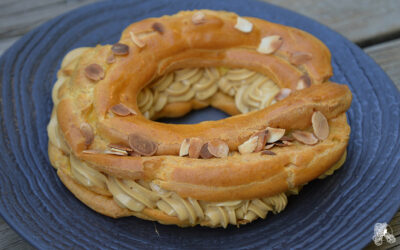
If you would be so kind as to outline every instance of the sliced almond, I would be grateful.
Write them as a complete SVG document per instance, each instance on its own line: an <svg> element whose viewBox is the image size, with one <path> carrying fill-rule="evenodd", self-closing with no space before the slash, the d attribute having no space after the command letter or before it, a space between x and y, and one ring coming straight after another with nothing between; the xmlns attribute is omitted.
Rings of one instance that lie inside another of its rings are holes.
<svg viewBox="0 0 400 250"><path fill-rule="evenodd" d="M112 54L106 58L106 63L110 64L115 63L115 58L114 54Z"/></svg>
<svg viewBox="0 0 400 250"><path fill-rule="evenodd" d="M89 154L102 154L103 152L103 151L95 149L92 149L88 150L83 150L82 153Z"/></svg>
<svg viewBox="0 0 400 250"><path fill-rule="evenodd" d="M287 88L283 88L275 95L274 99L277 101L280 101L284 99L290 95L292 91L290 90L292 89Z"/></svg>
<svg viewBox="0 0 400 250"><path fill-rule="evenodd" d="M248 33L252 31L253 25L251 22L243 18L239 17L237 17L237 21L235 26L234 27L240 31L245 32L243 33Z"/></svg>
<svg viewBox="0 0 400 250"><path fill-rule="evenodd" d="M205 143L202 147L200 151L200 157L204 159L208 159L213 157L213 155L209 152L208 147L208 143Z"/></svg>
<svg viewBox="0 0 400 250"><path fill-rule="evenodd" d="M329 126L328 122L326 118L320 111L317 111L313 113L312 118L312 125L314 133L317 138L321 140L325 140L329 135Z"/></svg>
<svg viewBox="0 0 400 250"><path fill-rule="evenodd" d="M296 89L299 90L307 88L311 86L311 80L308 75L304 75L300 77L298 81Z"/></svg>
<svg viewBox="0 0 400 250"><path fill-rule="evenodd" d="M202 139L198 138L191 138L189 144L190 144L189 149L189 157L192 158L199 158L201 150L202 147L204 143Z"/></svg>
<svg viewBox="0 0 400 250"><path fill-rule="evenodd" d="M151 140L141 135L136 133L133 133L128 136L129 145L133 150L141 155L148 156L154 155L156 153L157 149L157 144Z"/></svg>
<svg viewBox="0 0 400 250"><path fill-rule="evenodd" d="M145 46L146 44L136 36L133 32L129 32L131 40L132 40L132 42L140 48L146 47Z"/></svg>
<svg viewBox="0 0 400 250"><path fill-rule="evenodd" d="M283 43L283 38L278 35L272 35L262 38L262 39L257 49L258 52L264 54L271 54L278 50L281 46Z"/></svg>
<svg viewBox="0 0 400 250"><path fill-rule="evenodd" d="M85 123L81 123L80 127L80 131L85 140L85 145L88 146L92 143L94 139L94 135L92 127L88 123L84 122Z"/></svg>
<svg viewBox="0 0 400 250"><path fill-rule="evenodd" d="M186 140L185 138L181 144L179 154L180 157L185 156L189 154L190 139L188 138L186 138Z"/></svg>
<svg viewBox="0 0 400 250"><path fill-rule="evenodd" d="M111 49L113 53L113 54L118 55L125 55L129 54L129 46L125 44L119 43L114 44L111 48Z"/></svg>
<svg viewBox="0 0 400 250"><path fill-rule="evenodd" d="M204 13L199 11L200 12L195 12L192 17L192 22L197 25L200 24L204 23L205 21L205 15Z"/></svg>
<svg viewBox="0 0 400 250"><path fill-rule="evenodd" d="M108 149L104 151L105 154L116 155L120 156L124 156L128 155L128 152L123 150L112 148L109 150Z"/></svg>
<svg viewBox="0 0 400 250"><path fill-rule="evenodd" d="M155 22L155 24L154 22L152 26L153 30L154 30L159 33L162 34L163 34L165 30L164 26L160 23L159 22Z"/></svg>
<svg viewBox="0 0 400 250"><path fill-rule="evenodd" d="M84 71L85 72L85 76L90 79L94 81L98 81L104 78L105 74L103 68L98 64L91 64L87 66Z"/></svg>
<svg viewBox="0 0 400 250"><path fill-rule="evenodd" d="M317 143L318 141L318 140L312 133L304 131L301 131L297 130L292 133L292 136L298 141L304 144L309 145L313 145Z"/></svg>
<svg viewBox="0 0 400 250"><path fill-rule="evenodd" d="M246 154L254 152L256 150L258 142L258 136L252 136L246 141L240 145L238 147L238 151L242 154Z"/></svg>
<svg viewBox="0 0 400 250"><path fill-rule="evenodd" d="M273 143L279 140L283 137L285 133L285 129L277 128L273 128L269 127L267 128L268 132L267 137L267 142L269 143Z"/></svg>
<svg viewBox="0 0 400 250"><path fill-rule="evenodd" d="M307 52L295 52L293 53L292 53L289 59L289 62L294 65L297 66L303 64L308 61L312 59L312 54Z"/></svg>
<svg viewBox="0 0 400 250"><path fill-rule="evenodd" d="M214 156L220 158L228 156L229 150L229 146L223 140L217 139L215 139L208 143L208 151Z"/></svg>
<svg viewBox="0 0 400 250"><path fill-rule="evenodd" d="M261 152L261 155L276 155L276 153L272 151L268 150L265 150Z"/></svg>
<svg viewBox="0 0 400 250"><path fill-rule="evenodd" d="M255 147L255 152L258 152L264 149L265 146L267 141L268 130L264 130L264 131L259 132L254 135L258 137L257 144L256 149Z"/></svg>
<svg viewBox="0 0 400 250"><path fill-rule="evenodd" d="M119 103L121 104L117 104L111 107L110 110L115 114L121 116L127 116L132 114L136 115L136 112L133 110L124 105L125 104Z"/></svg>
<svg viewBox="0 0 400 250"><path fill-rule="evenodd" d="M130 152L130 151L134 151L129 147L124 145L112 143L111 143L109 144L108 145L109 149L110 148L122 150Z"/></svg>

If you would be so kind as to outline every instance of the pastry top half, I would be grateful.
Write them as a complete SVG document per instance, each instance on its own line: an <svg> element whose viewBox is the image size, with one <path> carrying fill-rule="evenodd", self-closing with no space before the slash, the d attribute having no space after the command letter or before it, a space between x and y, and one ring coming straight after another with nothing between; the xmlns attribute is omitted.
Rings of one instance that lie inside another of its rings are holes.
<svg viewBox="0 0 400 250"><path fill-rule="evenodd" d="M221 11L202 10L180 12L175 15L148 19L134 23L124 30L118 44L85 48L70 54L64 59L53 94L56 109L54 113L57 119L64 151L91 165L95 169L109 176L119 178L152 182L181 196L206 201L220 201L241 200L272 196L309 182L322 174L341 158L347 146L350 131L345 113L350 106L352 97L347 86L327 81L332 75L330 52L324 44L313 36L301 30L250 17L242 18L233 13ZM211 95L200 85L194 86L192 99L177 98L186 94L190 81L170 85L166 90L160 85L168 81L168 75L192 77L198 68L211 79L213 74L221 78L229 73L243 69L266 77L279 94L286 93L286 98L277 98L258 108L239 108L244 99L237 99L249 92L243 88L224 91L224 83L215 82L217 87ZM321 115L329 125L329 135L309 145L296 141L289 147L274 147L274 155L251 152L241 153L239 148L256 134L269 129L284 129L286 136L300 130L309 133L316 129L313 122L316 113ZM209 105L223 110L234 116L220 120L187 125L167 124L150 120L161 117L175 117ZM184 140L197 137L203 144L214 145L218 150L228 148L226 155L208 158L179 156ZM131 149L125 156L104 153L109 144ZM157 90L170 96L150 96L155 100L148 108L152 112L145 114L143 108L150 97L144 93ZM159 105L158 100L169 100L160 108L150 109L152 105ZM178 74L181 69L191 69Z"/></svg>

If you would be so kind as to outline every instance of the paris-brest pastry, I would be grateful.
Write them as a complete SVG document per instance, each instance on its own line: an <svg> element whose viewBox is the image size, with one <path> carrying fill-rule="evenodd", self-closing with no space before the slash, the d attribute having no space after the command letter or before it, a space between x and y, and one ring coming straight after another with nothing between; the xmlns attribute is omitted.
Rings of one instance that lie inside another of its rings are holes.
<svg viewBox="0 0 400 250"><path fill-rule="evenodd" d="M251 17L241 17L234 13L221 11L200 10L180 12L174 15L147 19L132 24L124 30L118 44L80 48L70 51L64 58L52 94L54 107L48 127L50 160L62 182L78 199L97 212L112 217L132 216L182 226L200 225L214 227L246 224L258 218L265 218L269 212L278 213L286 207L288 194L297 194L301 187L314 179L331 174L343 164L350 131L345 112L349 108L352 97L348 87L328 81L332 74L330 51L322 42L304 31ZM231 114L229 118L192 124L167 124L153 120L164 117L179 117L195 109L200 109L211 106Z"/></svg>

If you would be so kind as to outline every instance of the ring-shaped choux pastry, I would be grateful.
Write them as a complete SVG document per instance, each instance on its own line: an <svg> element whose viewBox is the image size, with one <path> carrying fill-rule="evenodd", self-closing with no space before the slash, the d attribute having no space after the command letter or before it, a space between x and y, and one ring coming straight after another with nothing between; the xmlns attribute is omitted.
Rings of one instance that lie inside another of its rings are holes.
<svg viewBox="0 0 400 250"><path fill-rule="evenodd" d="M70 51L63 60L52 94L54 108L48 128L50 159L64 185L79 199L95 211L111 217L134 216L163 223L184 226L202 225L212 227L226 227L230 224L241 225L266 216L268 212L279 213L286 207L288 194L297 194L303 185L318 177L329 175L343 164L350 132L345 113L350 106L352 95L347 86L329 82L332 72L330 52L322 42L304 31L251 17L240 17L233 12L198 10L180 12L175 15L148 19L131 24L123 32L119 42L113 45L99 45L93 48L80 48ZM194 124L168 124L154 121L163 117L179 117L195 109L201 109L211 105L233 116L225 119Z"/></svg>

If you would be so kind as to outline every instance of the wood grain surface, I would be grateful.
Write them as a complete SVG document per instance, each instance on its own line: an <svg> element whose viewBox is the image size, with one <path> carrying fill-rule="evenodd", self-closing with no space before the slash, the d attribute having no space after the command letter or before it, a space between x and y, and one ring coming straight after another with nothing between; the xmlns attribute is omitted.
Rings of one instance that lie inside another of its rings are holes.
<svg viewBox="0 0 400 250"><path fill-rule="evenodd" d="M400 0L392 0L379 1L373 0L355 0L351 1L345 0L330 1L326 0L265 0L278 5L296 11L312 18L330 27L359 45L384 69L394 82L399 90L400 88L400 21L398 13L400 12ZM0 0L0 55L24 34L44 22L54 17L73 9L92 2L96 2L96 0L11 0ZM19 236L0 218L0 249L35 249ZM372 243L365 248L369 250L376 249L400 249L400 210L389 224L393 231L397 240L395 244L389 244L385 242L379 248Z"/></svg>
<svg viewBox="0 0 400 250"><path fill-rule="evenodd" d="M267 0L266 1L292 10L314 19L330 27L343 35L355 43L363 45L369 45L379 41L383 41L391 38L400 36L400 22L399 18L400 6L400 1L396 0L386 0L382 1L370 0L336 0L334 1L324 0Z"/></svg>

